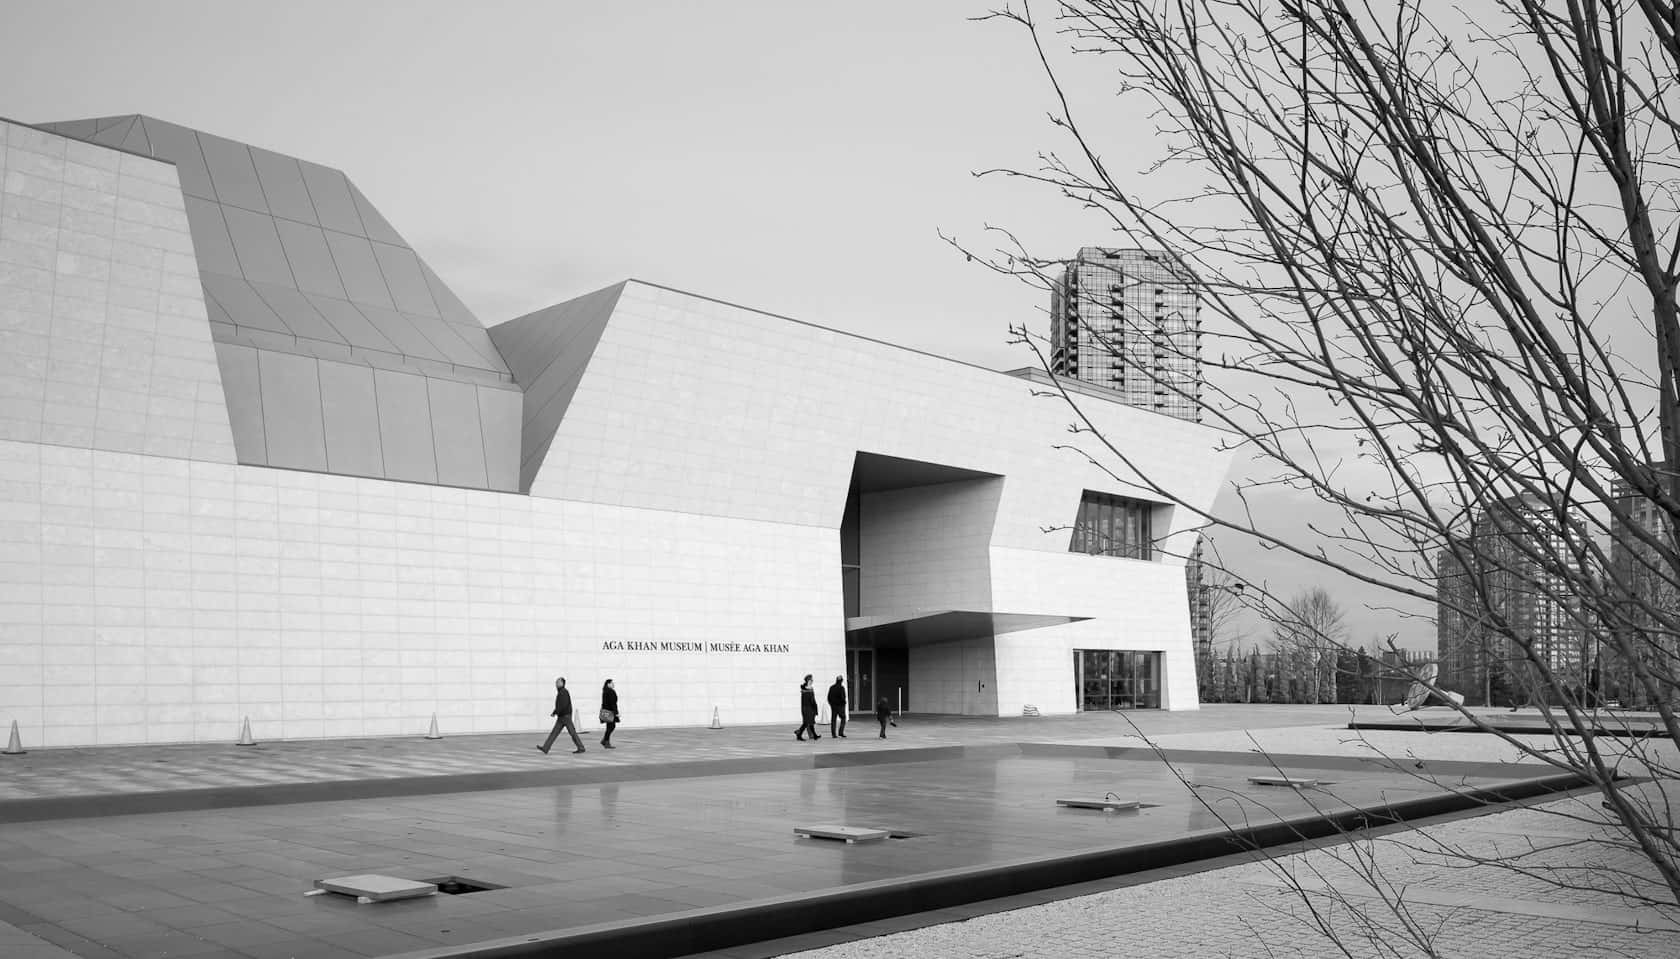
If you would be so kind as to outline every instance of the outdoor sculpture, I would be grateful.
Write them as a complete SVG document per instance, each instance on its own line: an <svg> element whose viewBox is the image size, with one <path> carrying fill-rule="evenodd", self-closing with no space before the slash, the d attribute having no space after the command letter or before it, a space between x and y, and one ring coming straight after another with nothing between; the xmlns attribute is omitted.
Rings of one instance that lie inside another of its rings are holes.
<svg viewBox="0 0 1680 959"><path fill-rule="evenodd" d="M1412 711L1430 705L1453 706L1462 705L1464 698L1463 694L1448 691L1444 691L1439 695L1432 692L1430 687L1436 684L1439 668L1437 663L1428 663L1421 667L1417 679L1412 682L1399 708L1391 707L1391 711Z"/></svg>

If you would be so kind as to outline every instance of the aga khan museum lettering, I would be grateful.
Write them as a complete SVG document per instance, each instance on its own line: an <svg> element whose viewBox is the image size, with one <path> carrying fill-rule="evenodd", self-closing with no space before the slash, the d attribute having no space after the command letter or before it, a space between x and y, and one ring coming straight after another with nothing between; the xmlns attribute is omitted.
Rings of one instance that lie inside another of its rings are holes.
<svg viewBox="0 0 1680 959"><path fill-rule="evenodd" d="M600 647L602 651L663 652L773 653L788 653L792 651L791 645L784 643L762 643L671 641L652 642L648 641L604 641Z"/></svg>

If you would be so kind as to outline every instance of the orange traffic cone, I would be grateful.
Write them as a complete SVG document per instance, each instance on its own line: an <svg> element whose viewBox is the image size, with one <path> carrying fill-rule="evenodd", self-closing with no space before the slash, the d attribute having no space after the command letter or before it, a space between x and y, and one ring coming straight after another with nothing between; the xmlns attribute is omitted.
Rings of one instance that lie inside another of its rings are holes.
<svg viewBox="0 0 1680 959"><path fill-rule="evenodd" d="M428 740L439 740L443 738L439 730L436 714L434 712L431 719L430 727L424 738Z"/></svg>
<svg viewBox="0 0 1680 959"><path fill-rule="evenodd" d="M241 746L252 746L257 744L252 736L250 723L248 716L244 718L239 737L235 744Z"/></svg>
<svg viewBox="0 0 1680 959"><path fill-rule="evenodd" d="M715 730L721 730L723 727L720 720L719 711L718 707L714 707L714 713L709 728Z"/></svg>

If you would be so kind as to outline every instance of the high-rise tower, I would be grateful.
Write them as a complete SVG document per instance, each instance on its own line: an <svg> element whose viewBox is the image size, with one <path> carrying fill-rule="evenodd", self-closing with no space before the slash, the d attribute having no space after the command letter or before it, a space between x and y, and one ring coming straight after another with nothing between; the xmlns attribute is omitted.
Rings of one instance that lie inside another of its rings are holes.
<svg viewBox="0 0 1680 959"><path fill-rule="evenodd" d="M1051 291L1051 372L1115 390L1125 403L1184 420L1202 422L1202 392L1200 300L1192 273L1170 254L1145 250L1083 247L1065 269ZM1212 649L1211 595L1203 576L1200 539L1185 566L1195 648L1200 659Z"/></svg>
<svg viewBox="0 0 1680 959"><path fill-rule="evenodd" d="M1621 631L1633 656L1642 662L1646 672L1662 673L1680 661L1680 638L1673 626L1680 613L1680 584L1665 554L1673 541L1674 523L1655 501L1635 491L1627 481L1618 479L1612 486L1611 497L1622 512L1612 525L1610 557L1611 577L1626 597L1613 628ZM1636 677L1636 664L1626 655L1605 656L1602 683L1607 697L1620 700L1624 706L1653 706L1650 693ZM1661 464L1650 464L1661 475Z"/></svg>
<svg viewBox="0 0 1680 959"><path fill-rule="evenodd" d="M1122 394L1125 403L1193 422L1201 422L1200 302L1191 273L1168 254L1134 249L1124 250L1084 247L1067 267L1053 288L1051 316L1051 372L1109 388Z"/></svg>
<svg viewBox="0 0 1680 959"><path fill-rule="evenodd" d="M1444 671L1440 683L1466 694L1471 704L1522 704L1538 694L1531 663L1542 663L1563 685L1587 684L1597 660L1597 639L1587 627L1587 613L1570 589L1577 565L1566 534L1540 499L1515 495L1489 504L1479 512L1451 549L1442 549L1437 566L1437 644Z"/></svg>

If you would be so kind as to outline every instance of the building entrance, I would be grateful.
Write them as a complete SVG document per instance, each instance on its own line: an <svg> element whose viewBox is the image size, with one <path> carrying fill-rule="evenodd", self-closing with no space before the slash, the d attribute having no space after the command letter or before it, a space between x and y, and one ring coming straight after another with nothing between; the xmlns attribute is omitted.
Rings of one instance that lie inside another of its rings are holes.
<svg viewBox="0 0 1680 959"><path fill-rule="evenodd" d="M874 708L874 649L847 649L848 669L847 686L851 697L850 708L851 712L868 712Z"/></svg>
<svg viewBox="0 0 1680 959"><path fill-rule="evenodd" d="M1073 650L1077 702L1079 711L1105 711L1117 709L1160 708L1160 652L1119 650Z"/></svg>

